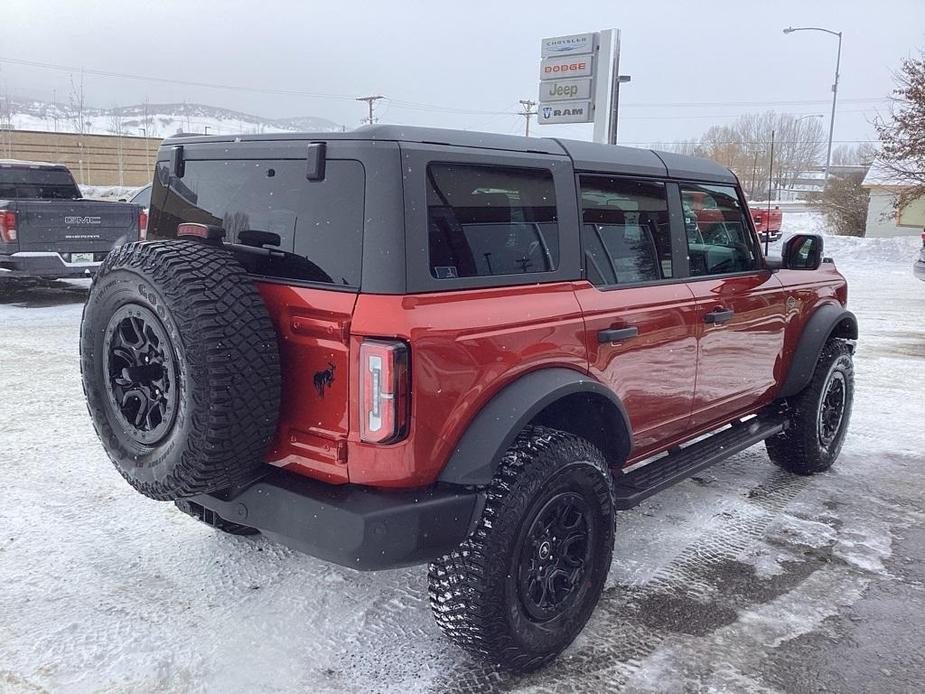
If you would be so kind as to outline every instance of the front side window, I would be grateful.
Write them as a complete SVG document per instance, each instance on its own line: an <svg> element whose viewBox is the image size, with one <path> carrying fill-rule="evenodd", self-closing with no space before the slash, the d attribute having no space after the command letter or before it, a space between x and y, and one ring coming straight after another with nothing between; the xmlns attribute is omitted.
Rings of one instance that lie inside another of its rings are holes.
<svg viewBox="0 0 925 694"><path fill-rule="evenodd" d="M305 160L187 160L183 179L170 175L166 162L160 162L154 184L148 238L174 238L178 223L191 222L220 226L225 230L227 243L239 243L245 231L261 231L276 234L281 242L277 248L287 254L260 268L259 274L357 288L360 284L364 213L365 174L361 163L353 160L328 160L323 181L307 180Z"/></svg>
<svg viewBox="0 0 925 694"><path fill-rule="evenodd" d="M671 233L665 185L660 182L643 181L593 176L581 176L582 245L584 250L588 279L595 284L604 286L658 281L672 278L674 274L671 252Z"/></svg>
<svg viewBox="0 0 925 694"><path fill-rule="evenodd" d="M735 188L731 186L681 184L681 191L691 276L708 276L753 271L759 268L758 256L754 246L748 224L748 210L741 205Z"/></svg>
<svg viewBox="0 0 925 694"><path fill-rule="evenodd" d="M431 276L438 279L510 275L556 271L559 260L559 230L552 173L548 170L449 164L431 164L427 170L428 239Z"/></svg>

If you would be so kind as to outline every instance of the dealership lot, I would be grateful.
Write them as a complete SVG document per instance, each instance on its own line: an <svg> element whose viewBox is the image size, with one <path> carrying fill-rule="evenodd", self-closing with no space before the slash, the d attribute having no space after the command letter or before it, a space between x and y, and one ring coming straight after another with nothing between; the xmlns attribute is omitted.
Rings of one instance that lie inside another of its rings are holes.
<svg viewBox="0 0 925 694"><path fill-rule="evenodd" d="M423 574L418 568L363 575L295 553L265 540L220 536L164 504L144 499L126 486L106 459L87 418L78 374L77 335L86 282L8 290L0 296L0 497L0 690L304 691L597 691L610 688L631 691L917 691L925 674L925 463L921 420L925 405L921 376L925 367L925 287L911 273L916 239L829 239L829 252L849 280L849 306L860 320L855 409L849 437L834 471L812 478L798 478L771 467L762 447L755 447L619 516L613 567L601 606L577 642L551 668L524 678L485 669L441 639L430 617ZM785 231L812 231L818 222L810 212L785 215Z"/></svg>

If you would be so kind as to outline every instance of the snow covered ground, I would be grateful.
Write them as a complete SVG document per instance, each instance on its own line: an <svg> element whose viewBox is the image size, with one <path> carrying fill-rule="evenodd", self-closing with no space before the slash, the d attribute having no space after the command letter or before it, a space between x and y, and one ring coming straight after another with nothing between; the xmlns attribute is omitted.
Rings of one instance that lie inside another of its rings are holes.
<svg viewBox="0 0 925 694"><path fill-rule="evenodd" d="M826 249L850 280L850 304L861 320L855 411L841 459L833 471L810 479L789 475L771 466L762 447L753 448L619 516L613 567L602 602L585 631L560 660L541 673L516 678L475 663L441 638L427 607L424 571L420 568L365 575L324 563L265 541L217 534L165 504L144 499L125 484L103 454L87 418L79 382L76 337L86 285L70 284L0 295L0 691L330 692L583 691L683 692L919 691L925 674L925 385L925 286L910 273L917 239L862 240L830 238ZM786 231L809 230L819 225L814 215L785 215Z"/></svg>

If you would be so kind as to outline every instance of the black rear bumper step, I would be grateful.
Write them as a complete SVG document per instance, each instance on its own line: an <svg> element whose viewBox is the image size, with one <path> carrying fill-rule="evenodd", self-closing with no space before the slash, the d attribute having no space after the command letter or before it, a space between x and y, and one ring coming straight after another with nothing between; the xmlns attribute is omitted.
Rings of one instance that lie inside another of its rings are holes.
<svg viewBox="0 0 925 694"><path fill-rule="evenodd" d="M225 493L197 495L189 499L227 521L257 529L270 538L297 550L340 565L360 570L377 570L426 563L452 551L467 537L475 521L480 517L485 493L439 484L425 489L388 491L353 485L333 485L306 478L282 469L275 468L246 488Z"/></svg>
<svg viewBox="0 0 925 694"><path fill-rule="evenodd" d="M670 453L666 456L626 473L618 474L615 480L615 500L617 509L630 509L648 497L691 476L704 469L783 431L787 425L783 418L778 416L769 418L757 418L736 424L715 434Z"/></svg>

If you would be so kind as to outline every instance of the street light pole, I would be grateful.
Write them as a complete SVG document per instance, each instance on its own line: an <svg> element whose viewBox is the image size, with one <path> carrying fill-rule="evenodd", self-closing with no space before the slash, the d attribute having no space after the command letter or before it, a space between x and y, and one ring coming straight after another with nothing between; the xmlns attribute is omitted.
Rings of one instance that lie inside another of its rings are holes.
<svg viewBox="0 0 925 694"><path fill-rule="evenodd" d="M787 27L783 31L786 35L798 31L819 31L827 33L837 37L838 41L837 57L834 80L832 87L832 102L825 168L824 173L824 186L829 176L833 138L835 114L836 110L840 67L840 58L842 42L842 33L819 27Z"/></svg>

